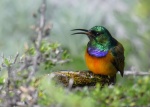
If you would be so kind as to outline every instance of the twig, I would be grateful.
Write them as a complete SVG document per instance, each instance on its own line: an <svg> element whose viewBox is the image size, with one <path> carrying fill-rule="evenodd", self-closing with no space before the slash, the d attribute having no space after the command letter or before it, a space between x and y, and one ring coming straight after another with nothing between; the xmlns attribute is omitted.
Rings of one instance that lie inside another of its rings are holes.
<svg viewBox="0 0 150 107"><path fill-rule="evenodd" d="M13 62L13 64L15 64L19 56L19 55L18 51Z"/></svg>
<svg viewBox="0 0 150 107"><path fill-rule="evenodd" d="M138 71L140 72L136 71L125 71L124 74L126 76L134 75L135 76L143 76L150 75L150 73L148 72Z"/></svg>
<svg viewBox="0 0 150 107"><path fill-rule="evenodd" d="M40 48L43 36L43 35L45 24L46 19L45 18L46 4L46 0L43 0L43 2L40 9L40 23L39 27L37 40L35 41L34 45L36 50L36 54L33 58L33 68L29 75L28 80L26 81L30 81L33 75L33 73L34 75L37 70L37 64L39 61L37 60L41 57Z"/></svg>

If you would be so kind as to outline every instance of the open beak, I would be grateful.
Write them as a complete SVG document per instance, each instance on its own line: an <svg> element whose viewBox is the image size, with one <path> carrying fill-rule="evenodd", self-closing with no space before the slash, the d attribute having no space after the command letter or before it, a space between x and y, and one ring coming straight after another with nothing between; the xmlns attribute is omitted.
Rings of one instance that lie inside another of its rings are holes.
<svg viewBox="0 0 150 107"><path fill-rule="evenodd" d="M80 34L84 34L88 36L88 38L91 34L92 35L90 31L85 29L74 29L70 31L81 31L83 32L79 32L71 34L71 35Z"/></svg>

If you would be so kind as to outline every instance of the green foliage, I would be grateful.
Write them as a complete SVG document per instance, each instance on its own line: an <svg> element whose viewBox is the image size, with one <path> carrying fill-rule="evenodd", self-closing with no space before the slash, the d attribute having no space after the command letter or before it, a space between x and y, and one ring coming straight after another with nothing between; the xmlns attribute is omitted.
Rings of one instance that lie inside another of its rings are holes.
<svg viewBox="0 0 150 107"><path fill-rule="evenodd" d="M112 87L113 88L104 87L106 88L102 89L102 94L101 92L96 90L93 92L92 93L93 97L97 99L95 100L99 100L99 104L103 105L104 107L105 105L112 106L146 106L150 104L149 102L150 100L148 99L147 99L150 94L148 91L150 89L149 85L150 83L148 82L150 79L148 76L143 78L138 78L138 79L134 81L138 82L133 85L124 84L124 85Z"/></svg>
<svg viewBox="0 0 150 107"><path fill-rule="evenodd" d="M4 58L4 63L6 66L10 66L11 63L10 62L7 58Z"/></svg>
<svg viewBox="0 0 150 107"><path fill-rule="evenodd" d="M53 106L51 105L66 107L100 107L98 106L104 107L109 106L113 107L132 106L146 106L150 105L150 100L149 98L150 94L149 89L150 91L150 85L149 80L150 82L150 77L148 76L142 77L144 78L138 77L134 78L127 77L128 80L121 85L119 85L119 83L114 86L110 86L110 87L107 86L103 88L100 88L100 85L98 84L94 87L90 89L86 87L84 87L78 90L76 89L74 89L71 91L70 92L68 88L65 88L59 85L57 85L51 80L51 76L47 76L47 77L42 79L40 84L38 87L39 91L40 89L39 96L39 103L44 106ZM128 84L129 81L132 81L131 84Z"/></svg>
<svg viewBox="0 0 150 107"><path fill-rule="evenodd" d="M42 90L39 94L39 103L43 105L44 106L54 106L71 107L91 107L93 106L95 101L92 98L88 97L84 97L79 95L75 93L70 92L69 90L65 89L64 88L60 86L55 84L50 78L52 77L48 76L49 77L45 78L42 80L40 85L38 89Z"/></svg>
<svg viewBox="0 0 150 107"><path fill-rule="evenodd" d="M3 85L4 83L4 78L2 77L0 77L0 85Z"/></svg>
<svg viewBox="0 0 150 107"><path fill-rule="evenodd" d="M55 66L56 66L57 63L59 63L59 61L64 61L70 58L68 53L67 50L63 50L60 45L59 43L46 41L47 40L43 40L40 47L40 51L43 57L47 59L44 63L44 64L41 63L42 66L40 67L43 68L46 70L50 70ZM32 56L36 54L35 47L33 46L27 49L26 50L26 54L28 55L32 55ZM61 62L60 63L61 65Z"/></svg>
<svg viewBox="0 0 150 107"><path fill-rule="evenodd" d="M33 46L31 48L27 49L26 53L30 55L35 55L35 50Z"/></svg>

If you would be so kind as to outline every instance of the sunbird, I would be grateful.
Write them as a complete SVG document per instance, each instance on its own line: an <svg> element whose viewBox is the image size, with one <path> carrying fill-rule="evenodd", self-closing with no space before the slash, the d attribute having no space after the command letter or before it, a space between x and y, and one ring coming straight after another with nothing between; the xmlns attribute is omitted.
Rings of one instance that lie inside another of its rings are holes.
<svg viewBox="0 0 150 107"><path fill-rule="evenodd" d="M76 33L71 34L73 35L78 34L84 34L88 36L89 40L85 53L85 61L88 68L91 71L95 74L105 75L113 77L113 82L117 81L116 80L116 72L117 74L118 70L123 78L124 71L124 67L125 63L124 64L125 59L124 54L124 48L122 44L120 43L114 38L112 36L106 28L102 26L95 26L88 30L84 29L74 29L71 31L80 31Z"/></svg>

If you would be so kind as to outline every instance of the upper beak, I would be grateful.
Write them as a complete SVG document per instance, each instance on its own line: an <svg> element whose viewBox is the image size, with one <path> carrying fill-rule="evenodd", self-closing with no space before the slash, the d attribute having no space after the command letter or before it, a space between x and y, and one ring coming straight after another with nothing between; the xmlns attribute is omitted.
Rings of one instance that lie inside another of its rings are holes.
<svg viewBox="0 0 150 107"><path fill-rule="evenodd" d="M92 35L90 34L92 33L88 30L84 29L74 29L70 31L77 31L75 30L84 31L82 32L73 33L72 35L79 34L86 34L88 36Z"/></svg>

